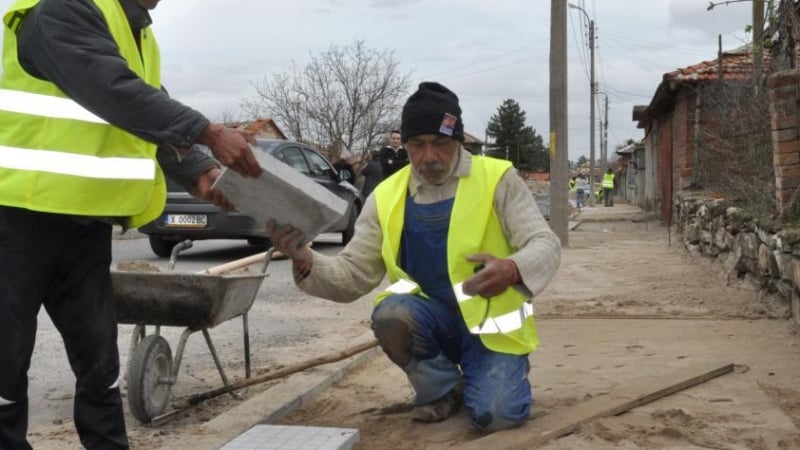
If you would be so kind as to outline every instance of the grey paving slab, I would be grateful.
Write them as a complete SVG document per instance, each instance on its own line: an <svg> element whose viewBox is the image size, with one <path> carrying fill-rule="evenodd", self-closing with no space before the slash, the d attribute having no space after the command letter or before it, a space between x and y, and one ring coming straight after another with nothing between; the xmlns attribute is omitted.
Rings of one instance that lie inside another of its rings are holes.
<svg viewBox="0 0 800 450"><path fill-rule="evenodd" d="M301 173L274 157L264 152L254 152L263 170L261 176L257 178L245 177L225 167L213 187L220 190L230 202L236 206L237 210L251 217L258 223L266 224L272 218L279 225L290 224L302 232L307 243L328 228L347 212L348 203L317 183L311 178Z"/></svg>
<svg viewBox="0 0 800 450"><path fill-rule="evenodd" d="M219 450L350 450L358 441L359 435L358 430L341 428L304 426L268 425L256 425L224 446Z"/></svg>

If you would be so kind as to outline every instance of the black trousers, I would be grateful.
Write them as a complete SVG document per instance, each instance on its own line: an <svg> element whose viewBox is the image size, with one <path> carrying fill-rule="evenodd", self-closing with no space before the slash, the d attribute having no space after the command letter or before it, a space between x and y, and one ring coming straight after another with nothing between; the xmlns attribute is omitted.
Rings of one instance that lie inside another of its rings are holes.
<svg viewBox="0 0 800 450"><path fill-rule="evenodd" d="M614 202L614 189L612 188L603 188L603 192L604 206L613 206Z"/></svg>
<svg viewBox="0 0 800 450"><path fill-rule="evenodd" d="M111 260L111 226L100 222L79 223L71 217L0 206L0 344L0 449L32 449L26 439L28 423L27 375L34 346L38 312L43 305L62 337L71 368L76 377L76 389L74 403L74 421L82 444L88 449L128 449L121 397L119 387L119 356L117 346L117 326L112 300L109 268Z"/></svg>

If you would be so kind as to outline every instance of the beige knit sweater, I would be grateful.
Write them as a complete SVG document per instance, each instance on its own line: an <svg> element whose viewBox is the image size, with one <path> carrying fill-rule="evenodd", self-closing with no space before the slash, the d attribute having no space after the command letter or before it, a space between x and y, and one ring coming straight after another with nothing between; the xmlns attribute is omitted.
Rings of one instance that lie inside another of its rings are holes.
<svg viewBox="0 0 800 450"><path fill-rule="evenodd" d="M534 296L543 290L553 278L560 263L561 248L559 240L549 227L539 210L533 196L526 185L512 167L503 176L497 186L494 202L494 206L511 246L517 250L510 257L518 267L522 280L515 288L529 296ZM354 237L341 252L333 256L313 252L314 259L310 274L297 285L308 294L339 302L351 302L366 294L380 284L387 272L381 256L382 232L379 223L374 195L370 194L356 223ZM417 204L427 204L454 197L460 177L470 174L472 158L470 153L461 148L458 162L449 178L440 185L428 185L412 170L408 189Z"/></svg>

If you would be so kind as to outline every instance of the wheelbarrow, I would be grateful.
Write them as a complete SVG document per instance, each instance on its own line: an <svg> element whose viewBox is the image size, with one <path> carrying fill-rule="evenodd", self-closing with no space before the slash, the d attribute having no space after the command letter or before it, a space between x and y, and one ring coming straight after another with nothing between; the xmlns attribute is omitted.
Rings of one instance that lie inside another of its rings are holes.
<svg viewBox="0 0 800 450"><path fill-rule="evenodd" d="M112 291L118 323L135 325L131 338L127 374L127 397L131 414L141 422L150 423L164 412L169 403L172 387L176 381L187 340L194 332L201 331L224 385L230 384L208 330L230 319L242 316L245 366L245 378L251 377L251 360L249 336L248 313L265 276L274 249L214 267L198 273L182 273L173 271L178 252L191 247L191 241L182 241L172 250L168 272L111 271ZM161 326L184 327L174 358L167 340L160 334ZM228 273L264 261L260 272ZM147 334L147 326L155 326L153 334Z"/></svg>

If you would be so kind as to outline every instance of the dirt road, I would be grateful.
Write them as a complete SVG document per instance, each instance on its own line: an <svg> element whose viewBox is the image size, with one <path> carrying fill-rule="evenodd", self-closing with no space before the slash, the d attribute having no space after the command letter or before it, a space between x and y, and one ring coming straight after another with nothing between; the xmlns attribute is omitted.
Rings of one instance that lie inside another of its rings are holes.
<svg viewBox="0 0 800 450"><path fill-rule="evenodd" d="M674 239L669 246L667 229L653 222L631 221L641 217L637 210L625 205L583 211L581 224L572 232L556 279L535 302L542 344L533 356L530 376L534 391L534 417L565 411L623 386L700 362L715 361L735 363L737 371L638 408L620 416L596 420L575 433L548 443L545 449L779 449L800 448L800 359L797 329L789 320L789 307L776 299L762 296L748 284L732 284L714 266L689 256ZM422 425L409 420L411 390L403 374L379 353L282 419L279 423L359 428L361 441L356 448L366 450L449 449L480 436L469 430L464 412L440 424ZM265 415L262 409L286 396L296 395L297 379L320 371L254 388L243 403L224 396L182 415L178 420L160 427L143 426L128 420L133 449L199 450L216 448ZM271 340L270 355L257 358L256 367L276 367L341 349L368 335L369 297L347 306L305 298L299 291L295 297L269 303L267 316L276 324L296 320L314 320L319 330L313 335ZM79 449L69 419L35 431L32 441L36 449ZM192 380L183 379L184 389L191 390L214 379L213 366L191 371ZM187 390L176 392L179 401ZM225 346L235 348L235 340Z"/></svg>
<svg viewBox="0 0 800 450"><path fill-rule="evenodd" d="M657 224L627 221L583 222L570 235L571 247L564 250L562 264L556 279L536 303L542 345L531 358L535 417L576 407L588 399L609 394L613 389L707 361L735 362L737 371L616 417L597 420L571 435L546 444L545 449L597 449L602 448L659 449L757 449L800 448L800 359L798 334L788 318L788 308L776 299L762 297L750 285L731 285L713 266L688 256L675 241L670 248L666 229ZM324 393L315 401L289 415L282 423L359 428L362 437L357 449L382 450L458 448L463 442L479 437L468 429L465 412L439 425L418 424L409 420L411 389L400 371L380 355ZM630 208L620 204L613 215L584 213L585 218L623 220Z"/></svg>

